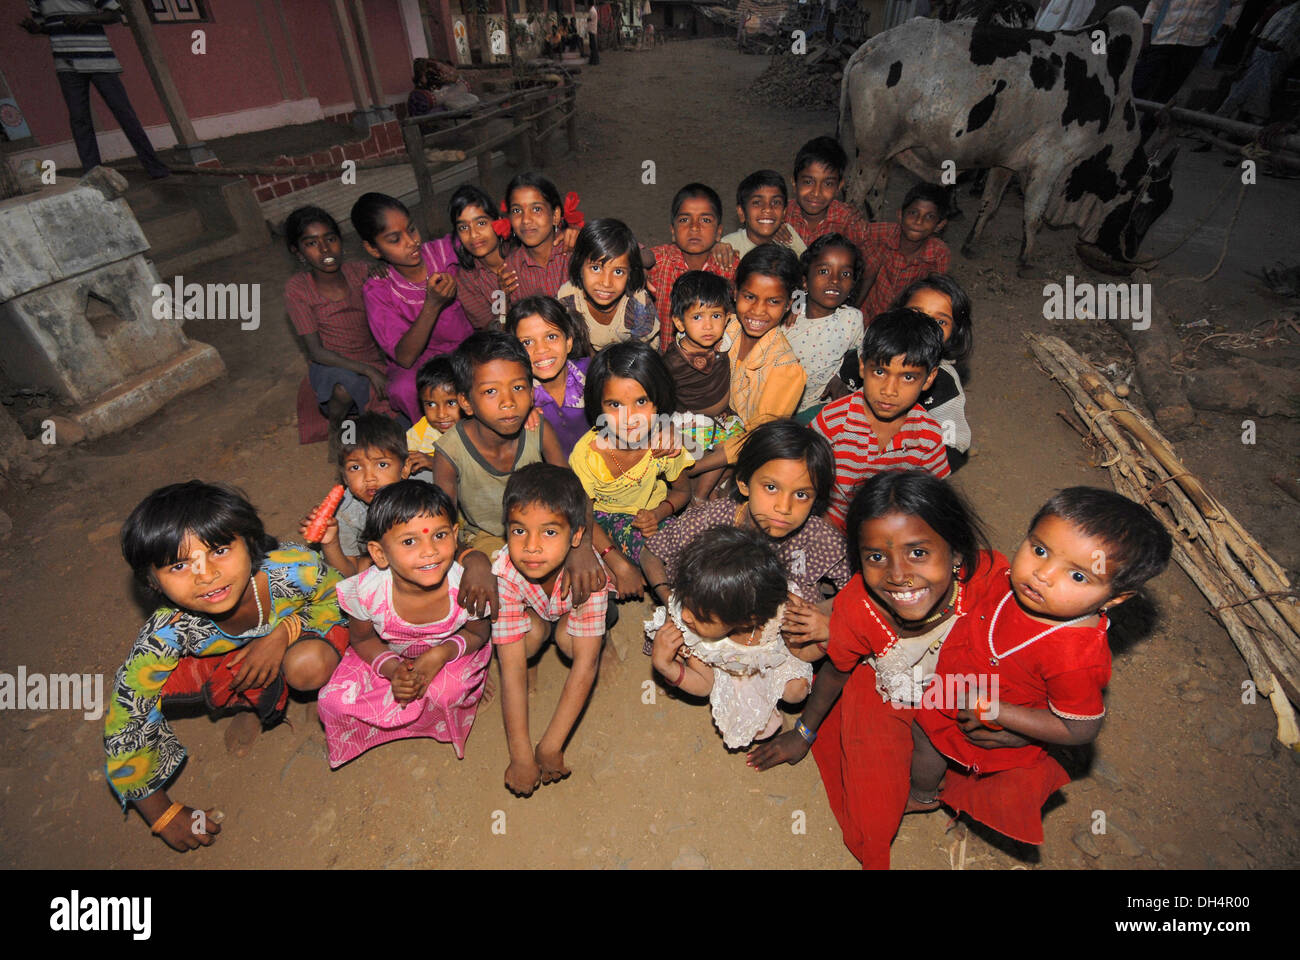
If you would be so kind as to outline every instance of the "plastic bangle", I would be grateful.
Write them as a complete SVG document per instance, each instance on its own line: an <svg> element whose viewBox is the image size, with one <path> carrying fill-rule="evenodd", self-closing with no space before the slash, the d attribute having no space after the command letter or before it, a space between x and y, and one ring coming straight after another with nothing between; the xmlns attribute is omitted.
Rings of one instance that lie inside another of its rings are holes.
<svg viewBox="0 0 1300 960"><path fill-rule="evenodd" d="M679 661L679 665L680 671L678 677L673 681L673 685L680 688L685 677L686 671L685 662Z"/></svg>
<svg viewBox="0 0 1300 960"><path fill-rule="evenodd" d="M828 654L828 644L825 642L817 642L816 647L824 654Z"/></svg>
<svg viewBox="0 0 1300 960"><path fill-rule="evenodd" d="M598 557L603 561L606 556L609 552L615 548L615 546L612 542L611 544L602 550L598 552Z"/></svg>
<svg viewBox="0 0 1300 960"><path fill-rule="evenodd" d="M796 723L794 728L805 741L809 745L813 744L817 738L817 734L806 727L801 717Z"/></svg>
<svg viewBox="0 0 1300 960"><path fill-rule="evenodd" d="M465 654L467 645L466 642L462 636L458 634L453 636L447 641L455 644L457 648L457 653L453 660L459 658Z"/></svg>
<svg viewBox="0 0 1300 960"><path fill-rule="evenodd" d="M300 638L303 631L303 624L300 618L295 615L291 615L282 620L281 624L285 627L288 634L288 640L287 645L292 645Z"/></svg>
<svg viewBox="0 0 1300 960"><path fill-rule="evenodd" d="M158 835L176 816L180 811L184 809L184 804L180 802L173 802L169 808L153 823L150 829L154 835Z"/></svg>
<svg viewBox="0 0 1300 960"><path fill-rule="evenodd" d="M391 660L400 659L400 657L396 652L390 651L386 651L375 658L370 665L375 675L381 679L388 679L381 672L381 667Z"/></svg>

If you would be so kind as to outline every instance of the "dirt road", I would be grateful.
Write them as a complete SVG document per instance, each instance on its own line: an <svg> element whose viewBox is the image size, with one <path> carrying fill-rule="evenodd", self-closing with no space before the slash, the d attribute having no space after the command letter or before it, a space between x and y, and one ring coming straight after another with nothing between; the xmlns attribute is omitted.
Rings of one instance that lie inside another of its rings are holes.
<svg viewBox="0 0 1300 960"><path fill-rule="evenodd" d="M811 761L759 775L723 748L704 706L672 698L654 683L637 638L649 605L627 604L615 636L627 659L608 651L596 691L566 754L574 775L521 801L502 788L506 744L498 704L482 709L462 761L433 741L401 742L372 751L337 772L329 772L313 703L294 702L287 723L265 734L245 761L232 760L222 748L222 725L197 716L175 722L191 755L172 796L225 811L225 831L214 847L181 857L153 838L133 813L125 821L104 781L99 721L67 713L0 713L0 846L5 866L72 868L335 867L852 868ZM280 289L293 267L286 253L268 248L207 266L186 280L262 283L262 327L242 332L236 322L191 322L186 332L220 349L230 375L121 435L53 455L55 465L37 486L2 503L17 523L0 556L0 588L7 614L0 671L103 673L108 684L142 619L115 541L121 521L144 494L160 484L196 477L233 482L245 488L272 532L285 536L335 479L322 445L298 446L293 399L304 365L283 315ZM1153 583L1162 618L1153 637L1117 658L1105 725L1090 763L1045 814L1047 842L1038 853L975 831L964 848L967 868L1293 867L1300 862L1300 758L1279 751L1268 704L1242 705L1245 666L1193 587L1176 568ZM689 179L713 183L727 201L740 177L766 165L786 172L805 138L834 130L834 116L766 108L745 102L741 91L767 64L712 41L692 41L637 54L611 53L583 78L581 151L545 168L564 190L579 190L587 216L621 216L647 244L667 240L670 196ZM1113 337L1083 324L1042 319L1042 282L1020 281L1013 272L1019 234L1016 198L1010 194L978 261L953 260L975 301L977 347L968 402L978 453L957 480L991 525L998 548L1013 551L1032 512L1054 489L1077 482L1109 486L1074 434L1054 416L1066 399L1026 358L1021 330L1055 331L1095 354L1120 355ZM1296 569L1295 506L1262 479L1276 469L1295 471L1296 430L1289 420L1261 420L1255 447L1242 447L1233 417L1207 417L1182 447L1191 465L1289 569ZM1241 327L1278 308L1256 295L1241 271L1285 242L1273 211L1295 204L1299 184L1264 179L1243 205L1234 252L1220 278L1168 305L1185 320L1208 314ZM908 817L893 848L896 866L947 869L955 848L944 815ZM1191 156L1178 175L1179 200L1152 238L1163 246L1200 212L1196 204L1222 174L1217 156ZM532 712L539 735L564 677L552 654L544 661ZM1088 273L1070 253L1071 235L1045 234L1043 264L1053 276ZM1209 252L1192 244L1167 266L1173 273L1203 267ZM1098 837L1088 828L1103 810L1110 829ZM896 175L889 193L896 204L908 177ZM654 163L654 184L642 183L647 160Z"/></svg>

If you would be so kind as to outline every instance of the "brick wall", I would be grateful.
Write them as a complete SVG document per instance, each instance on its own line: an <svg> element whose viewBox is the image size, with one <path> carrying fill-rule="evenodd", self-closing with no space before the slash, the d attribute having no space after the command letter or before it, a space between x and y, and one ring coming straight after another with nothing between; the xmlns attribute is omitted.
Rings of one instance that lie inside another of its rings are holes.
<svg viewBox="0 0 1300 960"><path fill-rule="evenodd" d="M245 175L259 204L340 177L342 161L368 159L404 154L405 148L399 121L394 120L372 126L366 140L351 142L307 155L292 157L282 156L273 161L274 165L287 167L285 173L274 175ZM339 169L334 174L294 174L292 167L328 165ZM351 114L340 114L326 119L350 122Z"/></svg>

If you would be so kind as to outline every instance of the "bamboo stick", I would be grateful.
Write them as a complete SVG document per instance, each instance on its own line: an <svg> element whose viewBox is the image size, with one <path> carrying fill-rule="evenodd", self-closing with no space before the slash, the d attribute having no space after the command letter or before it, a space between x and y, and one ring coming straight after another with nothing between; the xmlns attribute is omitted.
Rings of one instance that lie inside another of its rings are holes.
<svg viewBox="0 0 1300 960"><path fill-rule="evenodd" d="M1174 558L1211 603L1213 612L1243 656L1258 692L1267 697L1277 717L1279 740L1291 749L1300 749L1300 726L1292 700L1300 701L1300 616L1289 581L1281 567L1189 471L1153 425L1113 393L1103 377L1058 338L1025 335L1043 368L1063 386L1090 432L1087 441L1099 447L1117 491L1147 505L1174 536Z"/></svg>

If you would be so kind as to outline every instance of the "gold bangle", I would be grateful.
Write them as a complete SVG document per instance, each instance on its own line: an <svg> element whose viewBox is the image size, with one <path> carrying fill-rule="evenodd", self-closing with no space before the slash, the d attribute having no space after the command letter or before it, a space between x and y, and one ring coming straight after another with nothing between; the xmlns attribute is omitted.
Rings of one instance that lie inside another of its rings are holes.
<svg viewBox="0 0 1300 960"><path fill-rule="evenodd" d="M281 621L281 625L285 626L286 630L289 635L287 645L291 645L299 639L303 631L303 625L301 619L295 615L290 615Z"/></svg>
<svg viewBox="0 0 1300 960"><path fill-rule="evenodd" d="M151 827L151 833L158 835L176 816L184 808L184 804L180 802L173 802L169 808L157 819Z"/></svg>

